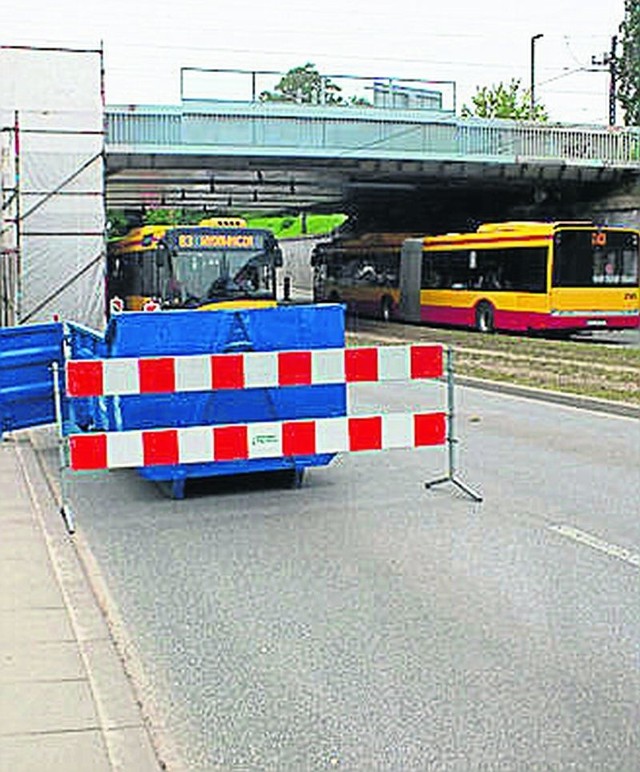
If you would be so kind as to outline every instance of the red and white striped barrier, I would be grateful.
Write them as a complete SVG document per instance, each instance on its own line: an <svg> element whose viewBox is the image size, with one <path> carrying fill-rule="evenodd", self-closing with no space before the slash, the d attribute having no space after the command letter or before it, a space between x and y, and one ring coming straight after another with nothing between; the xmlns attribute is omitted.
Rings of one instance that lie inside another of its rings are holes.
<svg viewBox="0 0 640 772"><path fill-rule="evenodd" d="M446 439L446 414L439 412L423 414L391 414L239 424L81 434L69 436L70 468L75 471L242 460L285 457L443 445Z"/></svg>
<svg viewBox="0 0 640 772"><path fill-rule="evenodd" d="M72 514L67 502L64 470L81 471L166 466L172 474L172 467L270 459L293 459L291 468L297 472L320 456L347 452L374 451L448 445L448 467L445 475L424 484L427 489L449 481L478 503L483 497L456 477L455 457L453 355L449 348L446 359L446 409L425 413L391 413L213 425L77 433L64 436L57 362L52 365L61 458L62 513L71 533L74 529ZM94 360L71 360L66 363L66 397L75 398L203 392L224 389L273 388L440 378L445 375L442 345L415 345L362 348L264 352ZM173 484L184 482L184 468ZM184 495L182 486L176 497Z"/></svg>
<svg viewBox="0 0 640 772"><path fill-rule="evenodd" d="M233 354L195 355L145 358L117 358L101 360L73 360L66 363L67 393L69 397L87 397L236 389L262 388L437 378L443 375L443 354L441 345L395 346L293 351L253 352Z"/></svg>

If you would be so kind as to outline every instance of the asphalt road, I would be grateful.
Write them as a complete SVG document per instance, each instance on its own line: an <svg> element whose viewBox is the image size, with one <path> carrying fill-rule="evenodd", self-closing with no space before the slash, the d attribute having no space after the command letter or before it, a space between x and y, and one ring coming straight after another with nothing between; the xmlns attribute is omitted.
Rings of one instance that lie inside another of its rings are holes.
<svg viewBox="0 0 640 772"><path fill-rule="evenodd" d="M638 770L640 750L640 423L636 421L460 388L461 476L484 493L484 504L473 504L449 484L426 492L422 482L443 471L444 449L344 455L327 468L310 471L302 490L285 490L265 480L193 485L187 500L174 503L131 471L75 477L71 488L77 516L124 620L164 713L167 730L180 748L190 770ZM381 401L391 409L431 407L434 393L405 386L359 387L352 403L355 411Z"/></svg>

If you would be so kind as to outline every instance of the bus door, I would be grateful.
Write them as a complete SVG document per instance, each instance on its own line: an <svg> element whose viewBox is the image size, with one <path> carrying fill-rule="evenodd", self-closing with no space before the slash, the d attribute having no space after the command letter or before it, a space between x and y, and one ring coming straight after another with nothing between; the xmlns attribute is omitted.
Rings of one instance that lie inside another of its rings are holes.
<svg viewBox="0 0 640 772"><path fill-rule="evenodd" d="M422 282L423 239L408 239L403 242L400 264L400 302L399 306L400 316L403 320L421 322L421 307L420 294Z"/></svg>

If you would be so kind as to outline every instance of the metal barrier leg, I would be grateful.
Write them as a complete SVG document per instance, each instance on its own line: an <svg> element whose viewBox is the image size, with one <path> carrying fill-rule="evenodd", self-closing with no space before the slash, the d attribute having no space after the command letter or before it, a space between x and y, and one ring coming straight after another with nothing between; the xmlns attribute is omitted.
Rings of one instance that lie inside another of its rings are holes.
<svg viewBox="0 0 640 772"><path fill-rule="evenodd" d="M58 362L53 362L51 367L53 374L53 381L55 412L57 426L58 438L61 504L60 511L67 530L69 534L75 533L75 525L73 515L68 502L68 488L67 471L68 467L67 456L66 443L63 431L61 397L59 379L59 367Z"/></svg>
<svg viewBox="0 0 640 772"><path fill-rule="evenodd" d="M477 502L483 502L482 496L464 483L456 475L455 445L458 441L455 436L455 410L454 387L454 374L453 351L449 346L446 353L447 400L447 435L446 439L448 450L448 470L446 476L425 483L425 488L429 489L444 483L451 483L462 491L473 500Z"/></svg>
<svg viewBox="0 0 640 772"><path fill-rule="evenodd" d="M175 500L180 500L184 499L185 495L185 489L186 479L182 477L183 478L173 478L171 485L171 498Z"/></svg>

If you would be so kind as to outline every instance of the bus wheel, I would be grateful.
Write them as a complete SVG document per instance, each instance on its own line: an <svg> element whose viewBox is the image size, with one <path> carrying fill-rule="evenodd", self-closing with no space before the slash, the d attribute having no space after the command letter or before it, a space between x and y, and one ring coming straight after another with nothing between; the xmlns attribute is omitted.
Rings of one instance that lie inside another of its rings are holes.
<svg viewBox="0 0 640 772"><path fill-rule="evenodd" d="M492 333L494 330L494 313L493 308L487 301L483 301L476 307L476 328L479 332L486 333Z"/></svg>
<svg viewBox="0 0 640 772"><path fill-rule="evenodd" d="M390 321L392 313L392 300L388 297L384 297L381 302L381 306L380 311L381 319L386 322Z"/></svg>

